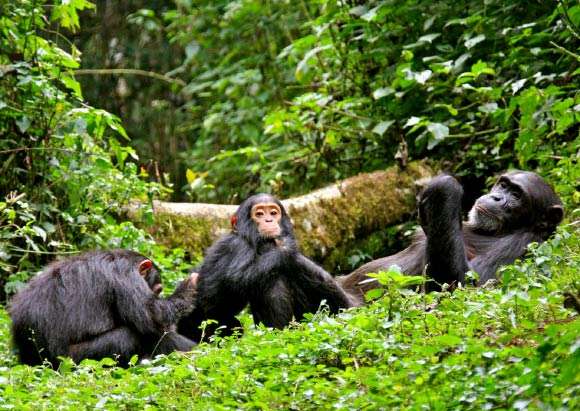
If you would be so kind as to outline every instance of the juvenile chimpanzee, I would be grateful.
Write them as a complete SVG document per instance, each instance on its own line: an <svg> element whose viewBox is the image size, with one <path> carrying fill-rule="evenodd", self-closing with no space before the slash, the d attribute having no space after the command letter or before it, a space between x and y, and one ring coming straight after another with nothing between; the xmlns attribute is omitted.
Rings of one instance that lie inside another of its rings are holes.
<svg viewBox="0 0 580 411"><path fill-rule="evenodd" d="M394 265L398 265L404 273L420 275L426 266L427 275L436 282L430 285L430 289L438 289L441 284L452 284L465 281L465 273L470 270L478 272L480 285L494 278L497 270L502 265L509 264L524 254L529 243L545 241L563 218L562 203L549 185L535 173L522 171L513 171L502 175L489 193L479 198L469 213L468 221L462 224L461 213L462 187L453 177L446 175L436 176L420 196L419 205L419 216L422 228L408 248L396 254L367 263L348 275L338 278L338 282L350 293L358 297L361 301L365 292L378 286L377 282L367 277L368 273L385 270Z"/></svg>
<svg viewBox="0 0 580 411"><path fill-rule="evenodd" d="M70 356L76 363L86 358L97 359L105 357L118 358L119 364L126 364L135 353L142 357L192 349L194 343L174 330L179 318L194 309L196 274L183 281L169 298L163 299L158 296L162 289L159 271L149 259L135 252L123 250L89 252L51 264L14 297L9 308L12 324L13 341L22 363L32 365L40 364L47 359L55 368L59 364L58 356Z"/></svg>
<svg viewBox="0 0 580 411"><path fill-rule="evenodd" d="M206 328L206 336L211 335L217 326L224 326L224 335L231 334L232 328L241 326L235 317L249 302L254 321L272 327L281 328L289 324L293 317L300 321L304 313L316 311L324 299L333 314L341 308L351 307L348 295L338 286L332 276L300 253L296 243L291 222L282 204L273 196L266 194L257 194L245 200L232 218L233 231L219 240L209 249L200 269L197 290L196 307L192 313L180 321L178 327L179 332L197 341L202 337L199 328L202 321L209 319L216 320L219 324Z"/></svg>

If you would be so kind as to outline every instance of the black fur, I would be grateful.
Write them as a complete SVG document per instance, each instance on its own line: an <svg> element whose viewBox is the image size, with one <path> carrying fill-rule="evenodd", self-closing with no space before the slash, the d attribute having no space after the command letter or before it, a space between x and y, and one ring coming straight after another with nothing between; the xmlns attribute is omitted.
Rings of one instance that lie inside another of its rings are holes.
<svg viewBox="0 0 580 411"><path fill-rule="evenodd" d="M196 307L192 313L180 321L178 327L179 332L199 342L202 336L199 327L201 322L210 319L217 320L219 324L206 327L206 337L212 335L218 326L225 326L222 335L230 335L235 327L239 327L240 323L235 317L248 303L255 322L279 329L289 324L292 319L300 320L304 313L316 311L324 299L332 313L352 305L347 295L338 285L332 276L300 253L296 243L291 222L283 206L276 198L266 194L258 194L247 199L239 207L236 213L237 223L232 233L218 240L208 251L199 272ZM276 239L263 238L259 233L254 222L251 218L251 210L254 205L262 202L275 202L280 208L282 213L281 224L282 234Z"/></svg>
<svg viewBox="0 0 580 411"><path fill-rule="evenodd" d="M524 254L529 243L545 241L553 232L563 217L562 203L549 185L534 172L512 171L501 176L489 193L479 198L470 212L470 219L463 224L461 220L461 204L463 189L453 177L446 175L435 177L419 198L419 215L422 227L408 248L396 254L369 262L348 275L337 279L343 288L362 302L365 291L378 287L378 282L366 276L369 273L385 270L396 264L407 274L420 275L427 266L427 275L435 281L429 285L429 289L439 289L441 284L452 284L465 281L465 273L471 269L479 274L479 283L482 284L494 278L499 267L510 263Z"/></svg>
<svg viewBox="0 0 580 411"><path fill-rule="evenodd" d="M21 362L30 365L42 364L45 359L55 367L59 364L58 356L70 356L76 363L86 358L97 359L105 357L118 358L120 364L126 364L134 354L144 357L180 350L187 351L194 345L192 341L176 333L174 329L178 319L192 310L196 291L189 280L183 281L170 298L161 299L151 289L160 282L160 274L154 266L145 279L139 273L139 264L147 258L135 252L124 250L90 252L51 264L14 297L9 308L12 324L13 340Z"/></svg>

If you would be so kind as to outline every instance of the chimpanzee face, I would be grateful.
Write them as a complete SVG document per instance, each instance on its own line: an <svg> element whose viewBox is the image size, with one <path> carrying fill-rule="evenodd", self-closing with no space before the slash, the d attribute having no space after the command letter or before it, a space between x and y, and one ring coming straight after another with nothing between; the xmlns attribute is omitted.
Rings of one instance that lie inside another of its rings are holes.
<svg viewBox="0 0 580 411"><path fill-rule="evenodd" d="M251 216L261 237L268 238L275 238L281 235L280 221L282 216L281 208L275 203L268 202L266 203L258 203L253 206L251 210Z"/></svg>
<svg viewBox="0 0 580 411"><path fill-rule="evenodd" d="M522 171L514 171L505 174L500 177L489 193L477 199L469 214L468 224L475 228L489 232L507 231L524 227L534 226L543 229L556 226L561 220L563 216L563 211L560 201L551 188L543 179L534 173Z"/></svg>
<svg viewBox="0 0 580 411"><path fill-rule="evenodd" d="M517 184L505 175L498 180L489 193L478 198L469 213L469 223L478 228L490 232L496 232L508 226L513 226L524 219L526 213L527 197L521 186Z"/></svg>
<svg viewBox="0 0 580 411"><path fill-rule="evenodd" d="M159 272L151 260L145 258L139 265L139 273L147 283L153 292L158 295L160 294L163 288L161 284L161 278Z"/></svg>

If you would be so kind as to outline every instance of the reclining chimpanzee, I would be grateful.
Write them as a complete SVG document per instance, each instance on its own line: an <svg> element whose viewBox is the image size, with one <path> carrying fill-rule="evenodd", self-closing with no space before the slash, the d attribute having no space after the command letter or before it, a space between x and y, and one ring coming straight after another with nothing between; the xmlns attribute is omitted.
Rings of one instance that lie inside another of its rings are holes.
<svg viewBox="0 0 580 411"><path fill-rule="evenodd" d="M134 252L125 250L94 251L51 264L14 297L9 308L12 324L13 341L22 363L31 365L42 364L46 359L55 368L59 363L58 356L70 356L76 363L86 358L99 359L106 357L116 358L121 365L126 365L134 354L142 358L158 354L165 354L176 350L189 351L195 343L175 331L175 325L179 318L193 309L195 296L196 274L183 281L168 299L158 298L162 288L159 272L150 259Z"/></svg>
<svg viewBox="0 0 580 411"><path fill-rule="evenodd" d="M282 204L273 196L266 194L257 194L245 200L232 218L232 232L216 242L208 251L199 271L196 305L194 311L179 322L178 332L198 342L202 336L199 326L202 322L209 319L217 320L217 324L209 325L205 330L205 337L212 335L217 327L224 326L223 335L230 335L234 328L241 326L235 316L249 304L255 322L279 329L289 324L293 318L300 320L304 313L316 311L324 300L333 314L341 308L351 307L352 302L331 275L300 253L294 237L292 224Z"/></svg>
<svg viewBox="0 0 580 411"><path fill-rule="evenodd" d="M494 278L499 267L510 263L524 254L529 243L545 241L563 218L562 203L549 185L535 173L522 171L513 171L502 175L489 193L479 198L469 213L468 221L462 224L461 213L462 187L453 177L446 175L436 176L419 197L419 216L422 228L408 248L396 254L369 262L348 275L337 279L344 289L362 302L365 291L379 286L378 282L368 278L366 274L388 269L392 265L398 265L404 273L420 275L426 266L427 275L435 282L429 285L429 289L439 289L440 285L465 282L465 272L472 270L478 273L480 285Z"/></svg>

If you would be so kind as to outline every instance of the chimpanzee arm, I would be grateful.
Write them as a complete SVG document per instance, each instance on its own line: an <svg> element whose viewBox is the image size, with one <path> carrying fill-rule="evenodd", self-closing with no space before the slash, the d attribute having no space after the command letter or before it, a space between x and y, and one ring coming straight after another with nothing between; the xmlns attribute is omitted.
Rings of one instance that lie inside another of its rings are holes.
<svg viewBox="0 0 580 411"><path fill-rule="evenodd" d="M465 248L462 230L461 209L461 202L463 194L463 190L459 183L452 177L448 175L442 175L433 179L421 195L419 203L419 214L422 227L427 237L426 258L428 266L426 273L439 284L447 283L451 284L458 281L463 282L465 275L469 268L465 252Z"/></svg>
<svg viewBox="0 0 580 411"><path fill-rule="evenodd" d="M288 278L304 291L305 295L309 295L319 300L311 302L319 304L322 299L326 300L331 312L336 313L341 308L348 308L357 305L353 298L347 294L330 274L300 253L298 253L294 262L296 270L288 272Z"/></svg>
<svg viewBox="0 0 580 411"><path fill-rule="evenodd" d="M192 273L188 278L180 282L172 294L166 299L156 299L156 304L154 304L155 317L157 321L163 324L175 324L179 319L188 314L193 310L195 306L194 302L196 293L196 284L198 273Z"/></svg>
<svg viewBox="0 0 580 411"><path fill-rule="evenodd" d="M230 284L235 284L240 289L245 291L253 288L260 284L265 284L269 283L279 275L278 269L287 265L298 252L291 242L282 239L282 245L273 245L265 249L263 253L259 254L245 241L240 238L235 238L229 246L230 253L226 257L228 264L227 268L223 270L224 280Z"/></svg>
<svg viewBox="0 0 580 411"><path fill-rule="evenodd" d="M160 299L154 294L146 283L137 273L132 272L116 277L117 283L113 285L115 306L118 314L124 324L136 330L139 334L146 335L151 334L158 335L168 331L171 326L176 323L179 318L192 310L195 296L195 288L191 282L191 278L184 281L179 285L173 295L167 299Z"/></svg>

